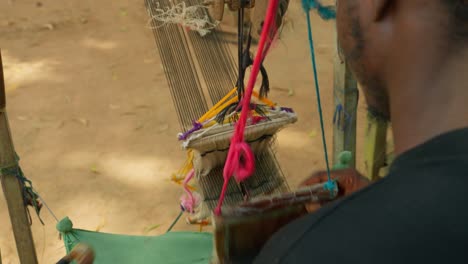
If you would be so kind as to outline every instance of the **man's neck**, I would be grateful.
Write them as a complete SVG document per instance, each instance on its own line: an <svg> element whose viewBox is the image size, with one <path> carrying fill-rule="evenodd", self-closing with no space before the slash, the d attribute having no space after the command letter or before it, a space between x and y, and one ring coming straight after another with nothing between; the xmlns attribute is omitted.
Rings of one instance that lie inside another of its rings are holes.
<svg viewBox="0 0 468 264"><path fill-rule="evenodd" d="M427 141L434 137L456 129L468 127L468 49L452 57L452 59L442 58L437 59L433 54L427 54L425 59L413 57L406 65L398 70L392 77L390 83L390 105L395 149L395 153L398 155ZM423 51L418 54L415 52L416 56L425 56ZM424 52L432 52L428 50Z"/></svg>

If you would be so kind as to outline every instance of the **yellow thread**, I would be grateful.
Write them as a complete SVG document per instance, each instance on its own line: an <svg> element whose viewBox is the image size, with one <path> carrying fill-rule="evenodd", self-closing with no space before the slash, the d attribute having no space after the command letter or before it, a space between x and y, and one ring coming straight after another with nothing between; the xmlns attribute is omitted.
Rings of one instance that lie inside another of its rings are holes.
<svg viewBox="0 0 468 264"><path fill-rule="evenodd" d="M254 97L258 99L262 102L271 107L274 107L276 104L272 102L272 101L267 98L263 97L264 98L260 98L259 94L257 93L259 92L253 91L252 94Z"/></svg>
<svg viewBox="0 0 468 264"><path fill-rule="evenodd" d="M238 97L234 97L230 99L229 98L236 92L237 88L234 88L223 98L204 114L204 115L197 121L201 123L206 121L214 117L218 114L224 109L231 104L232 104L238 101ZM263 97L264 98L260 98L259 93L255 91L253 91L253 96L260 101L264 103L268 106L273 108L276 104L267 98ZM208 127L211 125L206 125L203 127Z"/></svg>
<svg viewBox="0 0 468 264"><path fill-rule="evenodd" d="M220 106L224 105L225 100L226 101L236 92L237 88L234 88L223 98L217 103L206 113L197 121L202 122L203 122L217 115L212 113L218 110L217 112L219 113L223 108L219 109L220 107ZM232 100L233 99L229 100L232 101ZM232 98L235 99L237 98Z"/></svg>
<svg viewBox="0 0 468 264"><path fill-rule="evenodd" d="M173 180L174 183L180 186L183 186L183 180ZM197 190L196 187L195 187L191 185L187 185L187 188L191 191L195 191Z"/></svg>

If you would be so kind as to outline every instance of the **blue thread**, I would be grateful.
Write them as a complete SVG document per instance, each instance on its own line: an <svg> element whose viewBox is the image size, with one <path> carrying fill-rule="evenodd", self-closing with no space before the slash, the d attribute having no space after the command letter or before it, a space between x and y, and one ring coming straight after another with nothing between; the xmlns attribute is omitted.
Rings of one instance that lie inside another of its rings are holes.
<svg viewBox="0 0 468 264"><path fill-rule="evenodd" d="M340 128L341 118L341 114L343 110L343 106L341 103L337 105L335 111L333 118L333 124L335 124L338 128L338 129Z"/></svg>
<svg viewBox="0 0 468 264"><path fill-rule="evenodd" d="M338 103L335 109L334 115L333 118L333 123L338 130L346 134L351 126L351 124L354 120L354 115L349 113L345 111L343 105L340 103ZM344 141L345 146L347 146L349 142L350 138L349 137L345 137L345 143Z"/></svg>
<svg viewBox="0 0 468 264"><path fill-rule="evenodd" d="M320 17L325 20L331 20L336 18L336 11L334 7L332 6L328 6L318 5L317 9Z"/></svg>
<svg viewBox="0 0 468 264"><path fill-rule="evenodd" d="M335 180L328 180L324 185L324 189L332 192L332 196L334 196L335 192L337 192L337 184Z"/></svg>
<svg viewBox="0 0 468 264"><path fill-rule="evenodd" d="M343 106L341 103L336 106L333 118L333 123L340 131L345 132L353 120L353 115L348 113L349 112L345 111Z"/></svg>
<svg viewBox="0 0 468 264"><path fill-rule="evenodd" d="M316 62L315 57L314 46L313 42L312 29L310 17L310 13L306 11L308 30L308 34L309 42L311 53L312 66L314 75L315 85L317 97L318 110L319 114L322 134L322 138L325 156L325 160L326 164L328 180L324 187L328 190L336 190L336 182L331 180L330 171L326 141L324 125L320 96L320 92L318 79ZM304 5L305 0L303 0Z"/></svg>
<svg viewBox="0 0 468 264"><path fill-rule="evenodd" d="M318 0L302 0L302 6L305 12L307 13L312 9L317 9L317 11L319 15L322 19L327 20L335 19L336 17L336 11L334 6L325 6L321 4Z"/></svg>
<svg viewBox="0 0 468 264"><path fill-rule="evenodd" d="M356 93L356 102L353 108L349 110L349 112L345 109L343 104L340 100L336 94L335 97L335 104L336 106L333 118L333 123L336 128L340 131L344 133L349 133L349 131L352 127L353 122L354 122L356 117L355 113L356 113L358 107L359 95L359 90L357 89L350 91L345 92L344 89L335 89L335 93L339 93L343 95L350 92ZM348 146L348 144L351 139L350 137L345 137L345 146Z"/></svg>

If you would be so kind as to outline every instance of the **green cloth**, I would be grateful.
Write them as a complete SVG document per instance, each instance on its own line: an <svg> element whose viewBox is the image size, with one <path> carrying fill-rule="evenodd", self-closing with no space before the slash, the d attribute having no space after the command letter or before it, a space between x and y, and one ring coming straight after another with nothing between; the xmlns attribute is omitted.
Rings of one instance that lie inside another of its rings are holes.
<svg viewBox="0 0 468 264"><path fill-rule="evenodd" d="M179 264L193 263L194 264L206 264L210 263L213 253L213 237L211 233L189 232L171 232L158 236L132 236L93 232L79 229L73 229L71 221L67 217L57 224L57 228L61 233L64 240L67 253L71 251L75 245L79 242L85 243L92 247L96 254L95 264L114 264L121 263L144 264L148 263Z"/></svg>

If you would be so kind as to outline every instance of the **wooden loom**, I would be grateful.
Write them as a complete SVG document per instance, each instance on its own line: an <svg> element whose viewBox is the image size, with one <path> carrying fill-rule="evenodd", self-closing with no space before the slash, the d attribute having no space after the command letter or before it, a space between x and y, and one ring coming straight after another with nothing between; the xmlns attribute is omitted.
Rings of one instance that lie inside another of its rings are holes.
<svg viewBox="0 0 468 264"><path fill-rule="evenodd" d="M161 27L153 20L152 25L157 46L165 69L170 88L181 125L182 131L189 131L192 127L193 121L198 119L209 111L209 100L212 106L223 99L231 90L237 81L236 65L230 52L228 44L217 30L201 38L197 32L184 31L179 25L168 25ZM257 158L257 165L264 170L259 170L248 180L252 183L250 191L254 196L277 192L283 192L289 189L271 147L267 146ZM214 202L219 195L219 180L222 170L222 166L215 166L209 170L211 175L202 179L207 181L199 181L205 193L204 197L208 198L203 205L211 210ZM243 200L242 190L233 182L228 189L227 205L239 203ZM146 4L150 17L154 16L159 8L170 8L173 4L167 0L161 0L155 1L147 0ZM197 0L186 0L187 5L200 5L204 2ZM206 17L206 10L200 9L200 17ZM177 175L180 180L186 175Z"/></svg>

